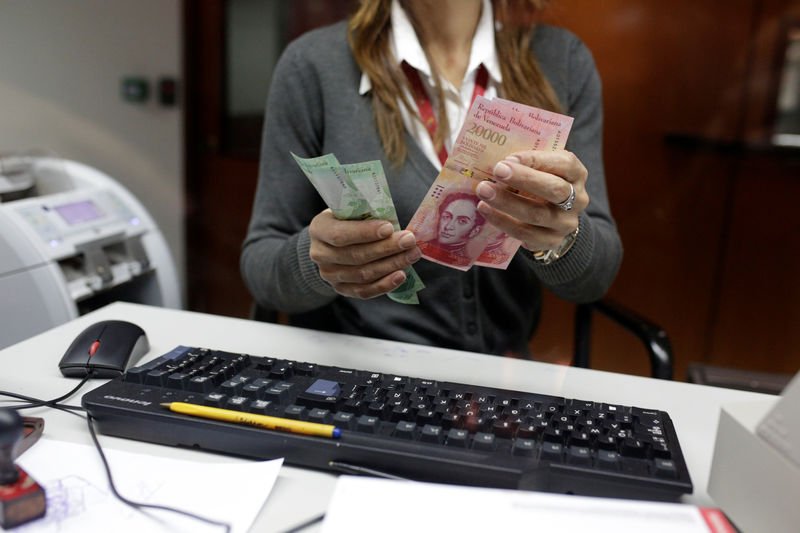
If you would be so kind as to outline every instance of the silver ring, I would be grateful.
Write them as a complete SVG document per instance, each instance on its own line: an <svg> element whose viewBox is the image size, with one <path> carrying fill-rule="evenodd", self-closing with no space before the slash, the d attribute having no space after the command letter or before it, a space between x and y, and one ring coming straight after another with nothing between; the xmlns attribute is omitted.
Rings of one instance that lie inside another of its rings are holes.
<svg viewBox="0 0 800 533"><path fill-rule="evenodd" d="M570 193L568 197L565 201L554 204L565 211L569 211L572 210L575 198L575 190L572 184L568 182L570 187Z"/></svg>

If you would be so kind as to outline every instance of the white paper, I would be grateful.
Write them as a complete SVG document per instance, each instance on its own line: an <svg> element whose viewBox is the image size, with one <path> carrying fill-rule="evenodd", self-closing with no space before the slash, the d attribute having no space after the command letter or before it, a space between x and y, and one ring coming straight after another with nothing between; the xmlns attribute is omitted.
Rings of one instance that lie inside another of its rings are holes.
<svg viewBox="0 0 800 533"><path fill-rule="evenodd" d="M139 511L119 501L110 490L101 460L95 447L46 439L41 439L18 459L17 463L46 490L47 512L45 517L14 529L15 533L110 531L114 533L139 532L223 532L224 528L170 512L146 509ZM248 462L208 463L146 455L103 448L110 465L114 483L121 495L132 501L174 507L214 520L230 523L232 533L245 533L252 525L274 484L283 460Z"/></svg>
<svg viewBox="0 0 800 533"><path fill-rule="evenodd" d="M710 533L698 507L690 505L587 497L524 491L493 489L348 476L340 476L322 527L322 533L351 533L355 531L379 531L383 533L418 531L524 532L597 533Z"/></svg>

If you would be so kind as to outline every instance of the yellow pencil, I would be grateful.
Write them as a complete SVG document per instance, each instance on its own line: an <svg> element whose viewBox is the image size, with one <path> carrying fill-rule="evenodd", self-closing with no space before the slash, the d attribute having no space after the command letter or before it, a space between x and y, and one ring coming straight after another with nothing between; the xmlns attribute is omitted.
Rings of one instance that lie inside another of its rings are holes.
<svg viewBox="0 0 800 533"><path fill-rule="evenodd" d="M241 412L181 402L161 403L160 405L174 412L194 416L253 426L267 429L301 434L313 436L321 436L331 438L340 438L341 430L332 425L328 425L262 415Z"/></svg>

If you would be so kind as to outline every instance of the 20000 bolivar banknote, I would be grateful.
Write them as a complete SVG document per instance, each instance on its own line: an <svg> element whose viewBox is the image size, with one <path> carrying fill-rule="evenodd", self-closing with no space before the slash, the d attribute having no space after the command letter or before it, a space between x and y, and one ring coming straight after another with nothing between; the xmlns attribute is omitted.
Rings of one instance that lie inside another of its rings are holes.
<svg viewBox="0 0 800 533"><path fill-rule="evenodd" d="M531 149L560 149L565 144L573 118L499 99L491 100L478 96L475 100L453 146L451 153L409 224L407 228L417 236L423 256L432 261L465 271L475 264L505 269L521 243L486 222L477 210L478 198L474 191L481 180L493 180L493 166L510 153Z"/></svg>
<svg viewBox="0 0 800 533"><path fill-rule="evenodd" d="M292 153L293 157L333 213L336 218L350 220L382 219L391 222L396 232L401 229L380 160L342 166L332 153L313 158L302 158ZM412 304L419 304L417 293L425 287L416 271L410 266L405 269L406 281L388 294L389 298L399 303Z"/></svg>
<svg viewBox="0 0 800 533"><path fill-rule="evenodd" d="M493 106L510 115L509 120L511 125L521 131L527 132L533 144L526 149L541 150L557 150L564 149L574 118L520 104L507 100L496 98L491 101ZM498 232L476 260L475 265L495 268L506 269L521 245L521 241L511 237L502 232ZM520 191L509 188L512 192L519 193Z"/></svg>

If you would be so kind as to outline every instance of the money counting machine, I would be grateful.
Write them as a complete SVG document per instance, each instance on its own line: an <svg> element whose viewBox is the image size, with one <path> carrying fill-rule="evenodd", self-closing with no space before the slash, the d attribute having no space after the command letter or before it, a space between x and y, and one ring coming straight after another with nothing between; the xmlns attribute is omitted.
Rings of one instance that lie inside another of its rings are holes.
<svg viewBox="0 0 800 533"><path fill-rule="evenodd" d="M151 217L139 201L115 180L96 169L74 161L50 157L8 156L0 159L0 349L116 300L180 308L181 298L175 266L163 236Z"/></svg>

